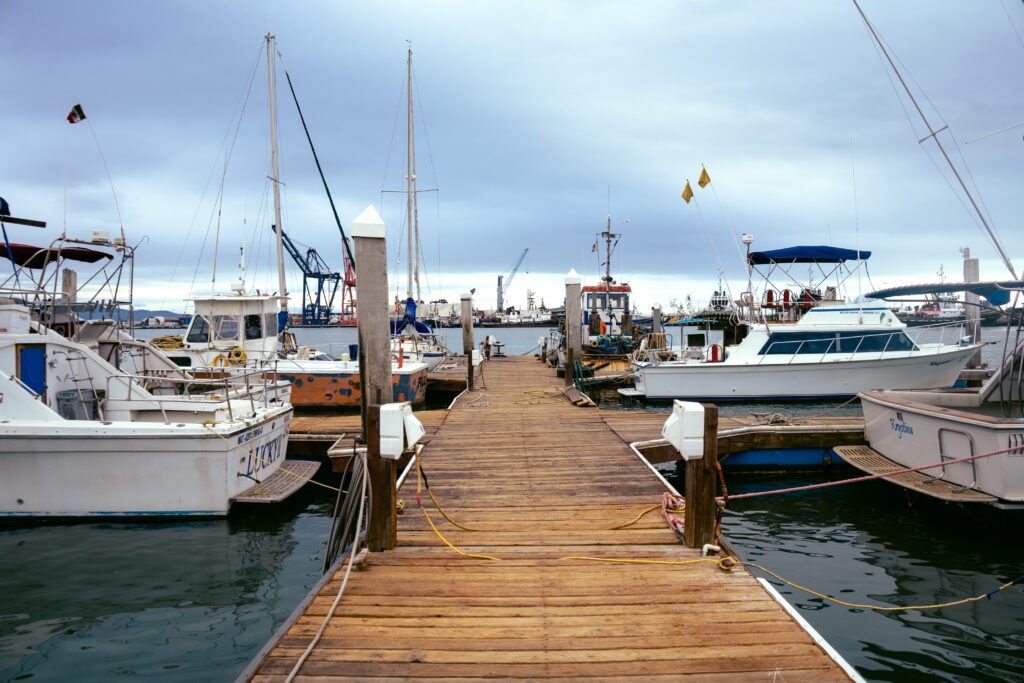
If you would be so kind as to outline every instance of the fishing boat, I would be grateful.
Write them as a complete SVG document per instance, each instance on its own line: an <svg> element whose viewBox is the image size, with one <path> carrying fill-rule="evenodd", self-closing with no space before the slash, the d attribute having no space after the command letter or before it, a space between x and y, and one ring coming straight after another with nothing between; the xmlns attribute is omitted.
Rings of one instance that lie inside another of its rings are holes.
<svg viewBox="0 0 1024 683"><path fill-rule="evenodd" d="M920 471L892 477L890 481L935 498L958 503L986 503L1003 508L1024 508L1024 379L1020 370L1024 365L1024 327L1018 322L1007 327L1001 364L979 387L936 390L906 390L866 391L859 394L865 418L865 435L870 447L849 447L842 449L841 455L853 465L874 474L923 467ZM962 283L963 290L997 301L1024 288L1024 280L995 282ZM878 292L871 296L918 294L928 286L917 285ZM991 457L971 458L987 453L997 453Z"/></svg>
<svg viewBox="0 0 1024 683"><path fill-rule="evenodd" d="M273 362L280 378L292 384L292 404L303 407L358 407L361 402L361 384L358 357L350 351L337 356L322 351L314 347L298 345L294 336L286 331L288 316L288 298L286 294L270 296L246 289L244 259L240 259L238 280L230 293L193 297L194 313L184 337L161 337L159 344L174 363L200 376L217 377L225 374L250 372L254 364ZM274 212L279 292L287 293L284 256L284 230L279 228L282 220L278 165L276 96L274 57L275 37L269 33L266 38L268 72L271 145L271 173L269 178L273 185ZM393 401L421 404L425 401L427 365L410 356L392 363Z"/></svg>
<svg viewBox="0 0 1024 683"><path fill-rule="evenodd" d="M393 357L401 362L424 363L429 371L435 369L450 353L441 337L426 322L417 319L417 307L423 303L420 287L420 240L418 208L418 193L425 190L417 190L412 69L412 50L410 45L407 55L407 120L405 193L406 200L407 270L407 285L405 302L395 302L395 316L391 321L391 349Z"/></svg>
<svg viewBox="0 0 1024 683"><path fill-rule="evenodd" d="M851 396L867 389L943 387L952 385L980 344L964 342L960 326L929 328L938 338L937 342L908 337L907 328L885 305L848 304L835 298L836 288L828 288L823 296L809 285L797 296L787 296L788 290L772 289L770 276L774 270L801 263L831 270L827 275L838 273L849 260L861 264L871 253L825 246L799 246L779 250L747 253L750 267L767 266L765 291L757 308L749 291L740 296L747 304L746 332L738 344L726 348L716 344L691 348L678 360L665 360L653 353L634 363L634 388L618 389L623 396L653 399L685 398L715 400L795 399ZM850 269L846 268L838 283L849 277Z"/></svg>
<svg viewBox="0 0 1024 683"><path fill-rule="evenodd" d="M61 237L48 247L22 247L19 257L7 251L15 271L0 288L0 516L221 516L278 471L285 459L292 408L289 402L290 386L264 367L218 379L197 379L181 371L153 346L116 333L115 325L88 319L131 308L131 299L118 292L121 271L134 254L121 237L119 242L99 238L86 242ZM108 283L80 301L71 264L98 263L106 280L90 276L87 281ZM306 479L300 475L287 492L298 489ZM112 283L114 290L108 299L101 292ZM58 273L62 273L64 287L56 291ZM108 271L117 256L121 262Z"/></svg>

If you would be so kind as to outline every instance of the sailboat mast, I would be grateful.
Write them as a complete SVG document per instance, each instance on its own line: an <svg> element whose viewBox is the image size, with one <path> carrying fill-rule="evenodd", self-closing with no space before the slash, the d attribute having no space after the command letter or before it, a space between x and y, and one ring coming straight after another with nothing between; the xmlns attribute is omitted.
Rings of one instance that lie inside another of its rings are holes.
<svg viewBox="0 0 1024 683"><path fill-rule="evenodd" d="M939 138L937 134L949 126L935 130L917 101L885 45L877 33L873 25L868 19L857 0L852 1L865 24L874 41L886 59L924 124L929 134L918 142L922 143L929 138L933 139L946 162L970 203L983 226L990 240L1014 279L1018 277L1016 271L997 236L989 224Z"/></svg>
<svg viewBox="0 0 1024 683"><path fill-rule="evenodd" d="M287 313L288 305L288 296L284 266L283 230L281 212L277 134L276 90L274 52L275 35L268 33L266 37L268 73L268 101L271 143L271 180L273 185L276 244L279 282L279 298L281 310Z"/></svg>
<svg viewBox="0 0 1024 683"><path fill-rule="evenodd" d="M406 178L407 200L407 242L408 246L407 281L407 298L413 298L413 285L415 279L417 301L419 297L419 254L418 213L416 205L416 182L415 159L413 93L412 80L412 50L410 45L408 49L407 64L407 171Z"/></svg>

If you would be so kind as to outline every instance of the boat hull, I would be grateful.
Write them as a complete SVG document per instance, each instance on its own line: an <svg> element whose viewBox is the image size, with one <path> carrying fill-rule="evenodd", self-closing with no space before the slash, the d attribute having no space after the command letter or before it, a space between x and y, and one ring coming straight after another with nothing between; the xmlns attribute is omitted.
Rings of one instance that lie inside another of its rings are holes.
<svg viewBox="0 0 1024 683"><path fill-rule="evenodd" d="M298 407L358 407L361 401L362 387L358 370L320 371L303 371L300 367L290 371L282 362L278 369L278 377L292 384L291 404ZM425 401L427 378L427 367L419 363L417 367L396 370L392 375L392 399L397 402L408 402L418 405Z"/></svg>
<svg viewBox="0 0 1024 683"><path fill-rule="evenodd" d="M875 391L861 395L867 439L872 449L905 467L916 467L938 462L943 459L953 459L1020 446L1011 452L972 461L921 470L923 474L975 489L1009 502L1024 502L1024 420L1002 420L948 408L939 408L914 401L890 400Z"/></svg>
<svg viewBox="0 0 1024 683"><path fill-rule="evenodd" d="M944 353L877 360L851 360L811 363L736 364L720 363L668 364L639 366L636 371L636 389L649 399L696 398L712 400L738 400L794 398L845 397L873 389L898 388L930 388L952 386L976 348L972 346Z"/></svg>
<svg viewBox="0 0 1024 683"><path fill-rule="evenodd" d="M285 459L292 408L287 407L270 410L242 425L204 427L197 425L148 425L139 422L124 426L82 421L68 421L58 433L52 425L7 423L0 428L0 517L225 516L233 498L273 472L276 464Z"/></svg>

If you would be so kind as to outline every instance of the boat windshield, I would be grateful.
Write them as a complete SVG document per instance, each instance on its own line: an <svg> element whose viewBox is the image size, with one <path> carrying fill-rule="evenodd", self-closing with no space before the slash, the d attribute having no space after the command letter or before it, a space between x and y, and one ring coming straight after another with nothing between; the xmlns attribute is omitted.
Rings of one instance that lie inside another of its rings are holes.
<svg viewBox="0 0 1024 683"><path fill-rule="evenodd" d="M903 331L861 332L854 331L832 332L789 332L772 334L759 351L758 355L773 355L851 353L917 351L917 347Z"/></svg>
<svg viewBox="0 0 1024 683"><path fill-rule="evenodd" d="M212 318L212 326L214 330L215 339L223 341L236 341L239 337L239 332L238 317L233 315L214 315Z"/></svg>
<svg viewBox="0 0 1024 683"><path fill-rule="evenodd" d="M209 331L210 329L209 322L204 316L194 315L192 321L186 340L190 343L207 343L209 340Z"/></svg>
<svg viewBox="0 0 1024 683"><path fill-rule="evenodd" d="M245 325L245 340L253 340L263 338L263 331L262 316L259 314L249 314L244 317Z"/></svg>

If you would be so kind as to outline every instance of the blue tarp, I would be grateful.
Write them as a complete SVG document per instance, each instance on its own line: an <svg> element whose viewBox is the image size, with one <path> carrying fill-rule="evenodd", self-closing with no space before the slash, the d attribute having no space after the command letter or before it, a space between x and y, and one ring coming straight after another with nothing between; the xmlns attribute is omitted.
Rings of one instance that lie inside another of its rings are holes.
<svg viewBox="0 0 1024 683"><path fill-rule="evenodd" d="M994 281L970 283L939 283L906 285L879 290L865 295L867 298L880 299L903 296L923 296L933 294L968 292L983 296L993 305L1005 305L1009 300L1010 290L1024 290L1024 280L1013 280L1009 281Z"/></svg>
<svg viewBox="0 0 1024 683"><path fill-rule="evenodd" d="M749 256L749 262L755 265L777 263L840 263L852 260L858 260L858 252L854 250L827 246L796 246L770 251L752 252ZM861 260L866 260L871 256L871 252L862 250L859 253Z"/></svg>

